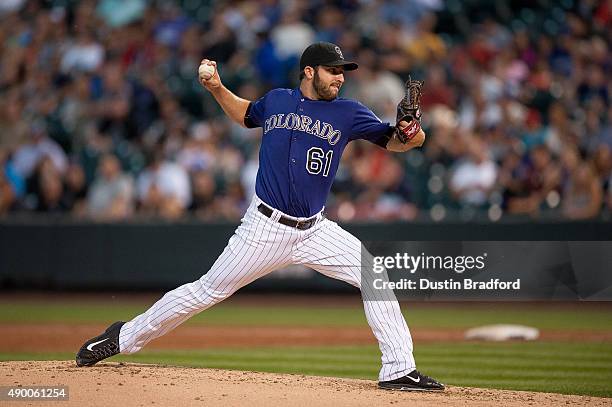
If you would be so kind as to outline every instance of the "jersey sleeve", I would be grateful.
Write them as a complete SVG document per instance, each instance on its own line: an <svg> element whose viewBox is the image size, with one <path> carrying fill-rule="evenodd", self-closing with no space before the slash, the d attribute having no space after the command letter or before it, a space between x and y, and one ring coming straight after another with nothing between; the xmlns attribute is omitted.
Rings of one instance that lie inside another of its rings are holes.
<svg viewBox="0 0 612 407"><path fill-rule="evenodd" d="M244 123L247 128L251 128L262 127L265 120L265 103L268 93L254 102L250 102L247 108L244 119Z"/></svg>
<svg viewBox="0 0 612 407"><path fill-rule="evenodd" d="M394 129L388 122L382 122L372 111L362 104L356 101L356 107L354 115L350 141L360 139L364 139L381 146L385 147L388 140Z"/></svg>

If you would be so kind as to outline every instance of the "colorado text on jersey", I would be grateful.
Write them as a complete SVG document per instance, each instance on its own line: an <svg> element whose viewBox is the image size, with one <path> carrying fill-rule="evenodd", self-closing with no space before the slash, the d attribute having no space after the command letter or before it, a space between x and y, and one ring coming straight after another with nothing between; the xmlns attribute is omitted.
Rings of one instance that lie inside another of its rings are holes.
<svg viewBox="0 0 612 407"><path fill-rule="evenodd" d="M278 128L292 129L298 131L307 133L327 140L330 145L335 145L341 138L341 130L335 130L331 124L316 119L313 124L312 118L306 115L298 115L294 113L290 113L288 114L276 114L272 115L265 121L264 134L273 129Z"/></svg>

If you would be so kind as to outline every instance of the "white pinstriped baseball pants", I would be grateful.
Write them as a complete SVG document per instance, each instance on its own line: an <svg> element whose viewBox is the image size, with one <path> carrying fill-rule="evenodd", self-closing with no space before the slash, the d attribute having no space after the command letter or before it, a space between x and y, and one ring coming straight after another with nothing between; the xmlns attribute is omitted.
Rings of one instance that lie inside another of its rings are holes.
<svg viewBox="0 0 612 407"><path fill-rule="evenodd" d="M167 333L191 317L224 300L240 288L277 269L293 264L300 264L311 268L327 276L344 281L361 289L361 242L334 222L323 217L311 228L303 231L277 223L282 212L275 210L269 219L256 209L262 201L255 196L242 221L224 250L207 273L194 282L183 285L167 293L145 312L123 325L120 334L120 351L125 354L137 352L150 341ZM362 294L367 320L379 344L382 355L382 367L379 374L379 381L398 379L416 368L412 353L413 345L409 330L395 297L385 300L370 301Z"/></svg>

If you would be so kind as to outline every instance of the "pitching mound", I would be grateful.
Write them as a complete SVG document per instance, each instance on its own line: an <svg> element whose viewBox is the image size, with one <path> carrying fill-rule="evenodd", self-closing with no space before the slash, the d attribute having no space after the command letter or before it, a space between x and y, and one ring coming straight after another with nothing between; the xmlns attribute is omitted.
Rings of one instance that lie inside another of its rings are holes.
<svg viewBox="0 0 612 407"><path fill-rule="evenodd" d="M609 405L609 399L541 393L451 387L443 393L410 393L379 390L374 381L293 375L162 366L143 364L103 363L91 368L77 368L72 361L27 361L23 362L0 362L0 386L22 385L69 386L70 401L66 402L10 402L2 405L24 406L28 405L83 406L215 406L260 405L273 406L365 406L393 404L427 406L469 406L581 405L598 406Z"/></svg>

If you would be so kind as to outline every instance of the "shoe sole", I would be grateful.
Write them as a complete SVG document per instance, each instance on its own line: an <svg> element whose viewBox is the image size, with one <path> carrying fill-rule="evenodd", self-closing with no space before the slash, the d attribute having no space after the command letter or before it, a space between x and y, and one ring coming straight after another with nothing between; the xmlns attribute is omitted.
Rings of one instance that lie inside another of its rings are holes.
<svg viewBox="0 0 612 407"><path fill-rule="evenodd" d="M97 363L100 361L94 361L87 359L81 358L79 355L83 350L85 347L84 345L79 351L76 356L75 360L77 367L89 367L93 366Z"/></svg>
<svg viewBox="0 0 612 407"><path fill-rule="evenodd" d="M404 391L409 391L432 392L442 392L446 389L443 388L439 389L432 388L414 387L404 385L394 384L390 384L380 385L379 383L378 387L381 389L385 390Z"/></svg>
<svg viewBox="0 0 612 407"><path fill-rule="evenodd" d="M76 363L77 367L89 367L94 365L98 362L81 362L80 360L76 359Z"/></svg>

